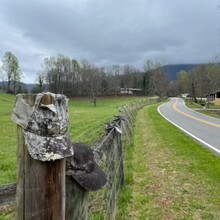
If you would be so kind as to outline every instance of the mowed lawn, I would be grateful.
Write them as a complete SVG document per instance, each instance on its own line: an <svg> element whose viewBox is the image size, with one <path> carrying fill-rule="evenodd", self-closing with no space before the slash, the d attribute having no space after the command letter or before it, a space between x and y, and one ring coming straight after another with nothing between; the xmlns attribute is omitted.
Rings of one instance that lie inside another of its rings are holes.
<svg viewBox="0 0 220 220"><path fill-rule="evenodd" d="M82 142L87 144L91 146L95 143L104 132L104 127L105 123L111 120L113 116L118 114L117 107L119 107L130 102L135 99L140 99L140 97L123 97L119 98L97 98L97 106L93 108L93 103L87 99L69 100L69 107L68 107L70 123L69 127L69 131L71 138L72 142ZM0 185L3 184L14 182L16 181L16 124L12 123L11 117L14 106L15 100L15 96L13 95L4 94L0 93Z"/></svg>
<svg viewBox="0 0 220 220"><path fill-rule="evenodd" d="M120 205L118 219L131 220L135 219L170 220L220 220L220 157L215 155L191 139L171 124L161 117L157 111L158 104L141 109L137 115L132 144L126 154L125 179L125 187L120 195Z"/></svg>

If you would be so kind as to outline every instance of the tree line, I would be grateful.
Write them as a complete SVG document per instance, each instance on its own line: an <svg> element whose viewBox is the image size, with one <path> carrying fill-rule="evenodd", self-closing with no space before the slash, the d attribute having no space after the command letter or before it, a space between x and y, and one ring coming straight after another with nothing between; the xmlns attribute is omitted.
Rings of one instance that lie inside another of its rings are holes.
<svg viewBox="0 0 220 220"><path fill-rule="evenodd" d="M174 95L179 95L184 93L188 93L188 96L193 98L196 103L197 99L205 97L209 98L209 95L214 92L218 90L220 90L220 66L218 62L214 63L206 64L202 64L197 66L190 71L189 72L181 71L177 73L177 81L176 79L173 91L174 90L176 94Z"/></svg>
<svg viewBox="0 0 220 220"><path fill-rule="evenodd" d="M133 66L128 64L123 66L115 65L104 67L99 67L90 63L85 59L78 61L61 54L56 55L58 56L53 56L43 59L42 67L36 75L36 85L31 92L36 93L44 91L49 91L55 93L61 93L67 95L68 97L81 96L90 96L94 98L98 96L117 95L121 94L122 89L125 95L131 89L140 95L156 95L161 96L165 95L168 87L168 82L164 73L159 63L151 61L147 61L142 71ZM21 79L21 73L18 60L11 52L6 52L2 60L3 65L2 68L2 76L8 84L7 89L8 92L12 90L10 86L13 82L15 86ZM12 92L17 93L19 89L14 87ZM16 59L16 63L10 61ZM16 78L10 77L15 75Z"/></svg>
<svg viewBox="0 0 220 220"><path fill-rule="evenodd" d="M61 54L44 59L42 70L37 74L38 85L37 89L41 91L45 88L42 86L47 84L49 91L56 93L62 93L68 96L90 96L94 98L101 95L119 95L123 89L125 94L129 89L138 89L140 95L157 95L162 96L166 93L168 82L165 75L160 65L148 60L148 64L144 66L144 71L142 71L129 64L123 66L115 65L104 67L98 67L90 63L86 60L77 61Z"/></svg>
<svg viewBox="0 0 220 220"><path fill-rule="evenodd" d="M91 96L94 100L99 96L118 95L122 93L124 94L128 94L129 89L140 95L151 96L156 95L160 97L167 96L176 96L185 93L189 93L189 95L195 99L198 97L203 97L218 89L220 84L220 67L218 63L204 64L198 65L189 72L181 71L177 73L177 80L169 81L163 67L162 63L150 60L148 60L143 64L143 68L141 70L129 64L123 66L117 65L102 67L95 66L85 59L78 61L62 54L58 54L44 59L40 70L36 75L36 85L31 92L36 93L44 91L49 91L55 93L61 93L67 95L68 97L85 96ZM2 81L7 82L7 86L6 91L16 93L25 91L25 89L18 86L22 77L22 73L19 66L19 62L15 55L8 51L3 57L2 62L1 75Z"/></svg>

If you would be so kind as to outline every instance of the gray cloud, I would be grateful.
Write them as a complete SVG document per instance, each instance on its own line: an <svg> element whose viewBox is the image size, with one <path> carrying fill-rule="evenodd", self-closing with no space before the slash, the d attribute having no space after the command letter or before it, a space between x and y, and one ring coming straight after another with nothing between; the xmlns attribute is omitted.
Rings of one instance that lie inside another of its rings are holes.
<svg viewBox="0 0 220 220"><path fill-rule="evenodd" d="M0 56L2 57L7 50L11 51L18 57L24 77L23 81L30 82L34 82L34 76L40 68L41 63L45 57L62 53L78 60L84 58L97 65L126 64L131 64L141 68L146 59L162 59L169 63L194 63L209 62L212 58L219 50L219 27L218 22L220 15L220 11L216 9L220 1L194 0L169 0L165 1L161 0L120 0L116 1L108 0L64 0L66 1L56 0L47 1L41 0L32 1L20 0L1 0L0 17L1 32L0 35Z"/></svg>

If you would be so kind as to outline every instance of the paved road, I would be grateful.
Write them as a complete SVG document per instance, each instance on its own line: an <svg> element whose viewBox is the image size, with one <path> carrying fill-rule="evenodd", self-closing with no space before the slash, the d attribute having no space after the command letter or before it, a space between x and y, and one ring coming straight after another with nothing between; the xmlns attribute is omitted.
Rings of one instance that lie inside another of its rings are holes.
<svg viewBox="0 0 220 220"><path fill-rule="evenodd" d="M192 137L219 155L220 155L220 119L215 118L205 115L199 113L186 107L184 103L183 99L177 98L171 98L170 101L159 106L158 109L159 113L167 120Z"/></svg>

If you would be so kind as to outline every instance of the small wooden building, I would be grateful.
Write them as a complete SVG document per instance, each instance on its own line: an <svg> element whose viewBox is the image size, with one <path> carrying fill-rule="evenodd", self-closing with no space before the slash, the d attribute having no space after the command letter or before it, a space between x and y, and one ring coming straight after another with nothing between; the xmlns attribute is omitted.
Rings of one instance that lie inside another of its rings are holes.
<svg viewBox="0 0 220 220"><path fill-rule="evenodd" d="M220 90L219 90L217 91L216 91L210 94L209 97L209 101L214 103L215 106L220 106Z"/></svg>

